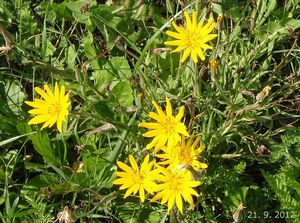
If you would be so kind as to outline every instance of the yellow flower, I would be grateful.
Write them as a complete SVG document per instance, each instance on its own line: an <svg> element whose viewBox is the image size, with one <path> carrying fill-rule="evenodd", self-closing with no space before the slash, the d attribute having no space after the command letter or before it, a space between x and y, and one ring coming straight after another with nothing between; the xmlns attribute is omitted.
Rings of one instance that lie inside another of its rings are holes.
<svg viewBox="0 0 300 223"><path fill-rule="evenodd" d="M190 204L193 209L194 205L192 195L199 196L199 195L193 188L198 186L201 184L200 181L196 181L192 180L192 176L190 171L183 169L176 171L172 171L166 168L158 167L158 168L162 174L156 178L163 183L157 185L157 189L158 193L153 197L151 201L161 200L161 203L164 204L168 202L168 213L175 203L181 213L183 212L183 203L182 198Z"/></svg>
<svg viewBox="0 0 300 223"><path fill-rule="evenodd" d="M57 83L55 83L55 88L53 93L48 85L44 85L45 92L40 87L35 87L35 91L43 98L41 99L36 99L33 101L26 101L24 102L34 108L28 111L30 114L37 115L28 122L29 125L43 123L42 129L46 127L52 127L56 122L57 128L62 133L62 124L66 119L69 113L68 109L71 103L69 101L69 92L65 95L65 86L61 86L60 91Z"/></svg>
<svg viewBox="0 0 300 223"><path fill-rule="evenodd" d="M145 158L142 164L140 170L133 156L129 154L129 160L131 167L127 165L120 161L117 161L118 166L126 172L117 172L116 174L119 178L113 181L113 184L122 185L119 190L127 189L126 194L125 192L124 198L128 197L131 194L135 194L139 191L140 200L144 203L145 197L145 190L150 193L153 194L157 186L154 180L156 179L156 175L158 175L158 170L151 170L154 164L154 161L149 162L149 153Z"/></svg>
<svg viewBox="0 0 300 223"><path fill-rule="evenodd" d="M201 136L199 136L193 141L194 137L192 135L186 143L185 139L182 137L181 143L177 144L173 149L169 150L165 148L166 149L162 149L166 152L163 154L157 154L156 156L162 159L166 159L164 161L160 162L160 164L167 165L172 170L180 169L181 167L190 166L196 171L198 171L201 169L206 169L208 165L199 161L198 162L198 158L201 153L205 148L205 145L201 144L199 148L197 145L200 142Z"/></svg>
<svg viewBox="0 0 300 223"><path fill-rule="evenodd" d="M203 27L203 22L197 23L197 13L193 11L192 17L192 21L187 12L183 12L186 20L186 27L179 26L174 22L172 22L173 27L175 28L177 32L167 31L166 34L176 39L172 41L166 41L164 45L179 46L171 52L178 52L184 50L183 55L180 62L184 62L190 54L195 63L199 62L198 61L198 56L203 61L205 60L205 56L203 50L212 49L212 46L205 44L209 41L217 37L217 34L210 34L216 25L212 17L210 17L207 23Z"/></svg>
<svg viewBox="0 0 300 223"><path fill-rule="evenodd" d="M159 123L139 123L138 127L143 127L151 130L143 134L144 137L155 137L146 147L148 150L155 146L154 152L157 152L159 150L167 143L167 146L169 149L175 146L181 139L180 135L189 136L188 132L186 130L186 126L180 121L184 114L184 106L180 107L178 114L174 117L172 113L172 106L168 98L166 96L166 113L164 113L162 109L158 105L154 100L152 103L156 109L158 113L150 112L149 117L156 120Z"/></svg>

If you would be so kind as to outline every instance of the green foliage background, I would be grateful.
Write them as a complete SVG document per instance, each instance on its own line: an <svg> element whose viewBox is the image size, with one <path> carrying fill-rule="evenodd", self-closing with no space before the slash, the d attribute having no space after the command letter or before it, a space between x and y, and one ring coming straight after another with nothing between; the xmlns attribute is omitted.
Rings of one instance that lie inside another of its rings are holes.
<svg viewBox="0 0 300 223"><path fill-rule="evenodd" d="M124 0L95 1L89 0L33 1L25 0L0 0L0 44L1 48L0 63L0 194L1 222L53 222L66 205L77 215L78 222L233 222L232 216L242 202L246 208L241 213L241 222L300 222L300 149L299 110L300 52L299 43L300 11L299 0L278 1L274 0L161 1L149 0L142 1ZM199 189L200 194L195 210L186 208L184 215L167 216L166 207L147 201L142 205L134 195L124 201L122 193L110 182L115 178L116 160L126 161L127 154L134 154L140 161L145 153L146 140L142 136L142 130L137 128L137 123L147 119L147 113L152 110L151 100L162 103L167 95L171 99L174 108L184 105L186 109L185 122L190 131L201 133L203 142L207 148L203 156L209 167L206 172L201 173L202 184ZM212 51L208 51L205 61L195 66L191 61L179 64L180 55L168 51L163 44L168 38L164 33L174 19L181 22L183 10L197 10L201 21L211 15L217 21L218 15L224 14L223 20L214 32L219 34ZM63 135L52 129L39 130L39 126L28 126L28 106L23 102L35 98L34 87L48 83L52 86L57 81L71 91L72 111ZM210 59L216 59L218 63L217 73L213 79L209 64ZM267 85L271 87L270 93L261 100L257 97ZM83 163L83 172L76 172L79 161Z"/></svg>

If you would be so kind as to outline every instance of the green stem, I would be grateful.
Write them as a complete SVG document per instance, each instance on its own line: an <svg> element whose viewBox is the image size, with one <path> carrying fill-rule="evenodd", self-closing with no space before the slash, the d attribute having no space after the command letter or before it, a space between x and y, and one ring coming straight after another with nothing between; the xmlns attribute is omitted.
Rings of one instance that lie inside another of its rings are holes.
<svg viewBox="0 0 300 223"><path fill-rule="evenodd" d="M63 142L64 150L63 156L63 160L62 164L64 164L65 161L66 163L67 159L67 148L66 143L62 134L60 134L62 142Z"/></svg>
<svg viewBox="0 0 300 223"><path fill-rule="evenodd" d="M170 211L170 216L169 223L177 223L176 214L176 210L175 212L174 206Z"/></svg>
<svg viewBox="0 0 300 223"><path fill-rule="evenodd" d="M198 96L199 90L201 93L201 89L198 90L198 78L197 67L197 63L195 63L194 66L194 79L193 94L193 98L196 98Z"/></svg>

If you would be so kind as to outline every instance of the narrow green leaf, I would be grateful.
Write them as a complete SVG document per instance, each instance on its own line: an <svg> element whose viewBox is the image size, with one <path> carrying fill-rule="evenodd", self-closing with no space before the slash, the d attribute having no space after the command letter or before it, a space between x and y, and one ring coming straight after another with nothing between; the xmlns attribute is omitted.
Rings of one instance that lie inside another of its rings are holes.
<svg viewBox="0 0 300 223"><path fill-rule="evenodd" d="M31 135L36 133L37 132L32 132L30 133L29 133L17 136L11 138L0 142L0 146L2 146L9 143L14 141L25 136Z"/></svg>

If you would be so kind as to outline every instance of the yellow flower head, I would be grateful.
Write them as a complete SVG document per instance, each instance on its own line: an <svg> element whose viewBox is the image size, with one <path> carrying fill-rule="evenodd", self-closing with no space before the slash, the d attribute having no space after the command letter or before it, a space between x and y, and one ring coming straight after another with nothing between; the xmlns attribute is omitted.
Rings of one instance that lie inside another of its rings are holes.
<svg viewBox="0 0 300 223"><path fill-rule="evenodd" d="M150 112L148 117L155 119L158 123L139 123L138 127L143 127L151 130L143 134L144 137L155 137L146 147L148 150L155 146L154 152L156 152L162 148L166 143L168 148L169 149L174 147L177 143L181 141L181 135L190 136L186 130L186 126L181 121L184 114L184 106L180 107L178 114L174 117L172 113L172 106L168 98L166 96L166 113L164 113L162 109L158 105L155 101L152 102L158 113Z"/></svg>
<svg viewBox="0 0 300 223"><path fill-rule="evenodd" d="M131 167L127 165L120 161L117 161L118 166L126 172L117 172L116 174L119 178L113 181L113 184L122 185L119 190L127 189L126 194L125 192L124 198L128 197L131 193L135 194L139 191L140 200L144 203L145 197L145 190L150 193L153 194L157 186L154 180L156 179L156 175L158 175L158 170L151 170L154 164L154 161L149 162L149 153L145 158L142 164L140 170L133 156L129 154L129 160Z"/></svg>
<svg viewBox="0 0 300 223"><path fill-rule="evenodd" d="M192 180L192 176L190 171L183 169L176 171L172 171L166 168L158 167L162 174L156 178L163 183L158 184L157 189L158 193L153 197L151 201L161 200L161 203L164 204L168 202L168 213L175 203L181 213L183 213L183 203L182 198L190 204L193 209L194 205L192 195L199 196L199 195L193 188L198 186L201 184L200 181L196 181Z"/></svg>
<svg viewBox="0 0 300 223"><path fill-rule="evenodd" d="M35 91L43 98L41 99L36 99L33 101L26 101L24 102L34 108L28 111L29 114L37 115L28 122L29 125L43 123L42 129L46 127L52 127L56 122L57 128L62 133L62 124L66 119L69 113L68 109L71 103L69 101L69 92L65 95L65 86L61 86L60 91L57 83L55 83L55 88L53 93L48 85L44 85L45 92L40 87L35 87Z"/></svg>
<svg viewBox="0 0 300 223"><path fill-rule="evenodd" d="M198 62L198 56L203 61L205 60L205 56L203 50L212 49L212 46L205 44L209 41L217 37L217 34L210 34L216 25L212 17L210 17L207 23L203 27L203 22L197 23L197 13L193 11L192 17L192 21L187 12L184 12L186 23L186 27L179 26L174 22L172 22L173 27L175 28L177 32L167 31L166 34L176 39L172 41L166 41L165 44L172 46L177 46L177 48L171 52L178 52L184 50L183 55L180 62L184 62L190 54L195 64Z"/></svg>
<svg viewBox="0 0 300 223"><path fill-rule="evenodd" d="M192 135L186 143L185 139L182 137L181 143L177 144L173 149L169 150L165 148L163 150L166 152L163 154L157 154L156 156L165 160L160 163L160 164L167 165L169 169L174 170L178 169L183 166L191 166L195 171L199 171L201 169L206 169L208 165L199 161L198 162L198 157L205 148L203 144L198 147L197 146L202 136L198 136L193 142L193 137Z"/></svg>

